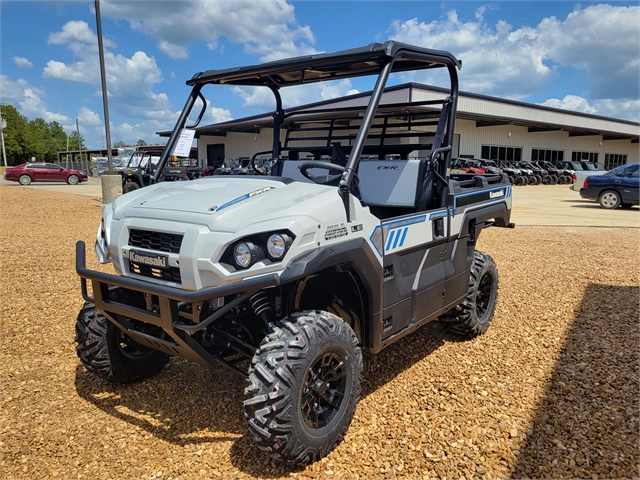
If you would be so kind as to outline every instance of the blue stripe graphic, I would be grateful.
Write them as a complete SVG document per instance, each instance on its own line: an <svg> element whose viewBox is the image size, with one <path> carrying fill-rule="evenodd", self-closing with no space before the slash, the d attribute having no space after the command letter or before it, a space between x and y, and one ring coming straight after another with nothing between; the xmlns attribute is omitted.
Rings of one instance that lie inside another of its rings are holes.
<svg viewBox="0 0 640 480"><path fill-rule="evenodd" d="M397 231L398 230L392 230L390 233L385 250L390 250L392 242L394 238Z"/></svg>
<svg viewBox="0 0 640 480"><path fill-rule="evenodd" d="M408 231L408 227L403 230L403 231L399 246L402 247L404 243L406 235Z"/></svg>

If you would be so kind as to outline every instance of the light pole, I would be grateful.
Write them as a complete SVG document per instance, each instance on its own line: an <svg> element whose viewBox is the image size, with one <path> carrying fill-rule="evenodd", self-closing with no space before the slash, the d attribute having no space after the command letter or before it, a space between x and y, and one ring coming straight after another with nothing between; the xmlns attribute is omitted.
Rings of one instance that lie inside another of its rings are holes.
<svg viewBox="0 0 640 480"><path fill-rule="evenodd" d="M106 145L107 149L108 167L108 171L104 173L101 179L103 199L104 204L112 202L118 196L122 194L122 183L120 173L113 171L110 131L110 124L108 110L108 94L107 90L103 43L99 0L95 0L96 19L99 55L100 63L102 92L104 111Z"/></svg>

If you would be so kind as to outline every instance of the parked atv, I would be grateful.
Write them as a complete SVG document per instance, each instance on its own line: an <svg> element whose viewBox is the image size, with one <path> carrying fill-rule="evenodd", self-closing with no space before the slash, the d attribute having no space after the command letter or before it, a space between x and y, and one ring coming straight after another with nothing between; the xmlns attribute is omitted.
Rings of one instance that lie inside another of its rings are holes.
<svg viewBox="0 0 640 480"><path fill-rule="evenodd" d="M129 159L126 166L118 171L122 178L122 190L124 194L128 193L151 184L153 176L157 169L160 158L162 154L162 150L148 150L146 151L134 151Z"/></svg>

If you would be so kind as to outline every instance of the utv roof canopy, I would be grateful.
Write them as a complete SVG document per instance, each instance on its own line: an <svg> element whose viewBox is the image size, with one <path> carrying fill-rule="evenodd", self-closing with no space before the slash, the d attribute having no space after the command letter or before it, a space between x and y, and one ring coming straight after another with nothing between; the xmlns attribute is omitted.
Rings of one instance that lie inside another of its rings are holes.
<svg viewBox="0 0 640 480"><path fill-rule="evenodd" d="M293 58L256 65L219 70L210 70L195 74L191 80L187 81L187 85L221 84L247 86L263 86L268 85L282 87L362 76L379 74L385 65L395 60L390 73L446 67L461 68L461 62L448 52L423 48L392 41L388 41L382 44L372 43L367 46L326 54L319 54Z"/></svg>

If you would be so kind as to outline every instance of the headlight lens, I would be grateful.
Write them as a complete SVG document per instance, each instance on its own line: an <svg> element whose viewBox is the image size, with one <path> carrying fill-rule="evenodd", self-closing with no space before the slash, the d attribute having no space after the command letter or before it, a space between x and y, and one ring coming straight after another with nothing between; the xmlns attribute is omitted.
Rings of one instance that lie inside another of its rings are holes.
<svg viewBox="0 0 640 480"><path fill-rule="evenodd" d="M247 268L251 263L252 258L252 254L251 249L249 244L244 242L240 242L234 249L234 259L237 265L242 268Z"/></svg>
<svg viewBox="0 0 640 480"><path fill-rule="evenodd" d="M273 234L268 238L267 243L267 249L270 257L274 259L281 259L284 255L286 251L287 245L285 240L282 235L278 234Z"/></svg>

